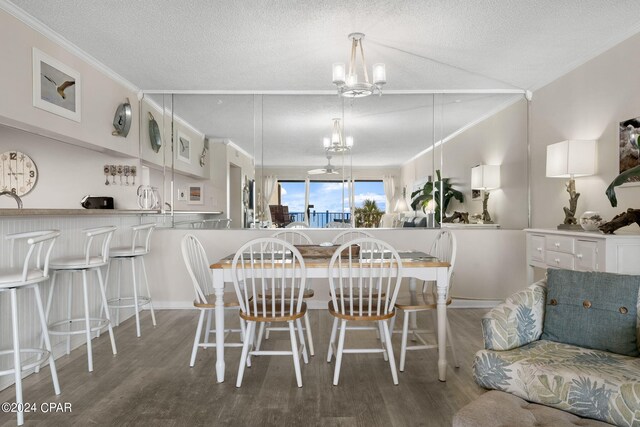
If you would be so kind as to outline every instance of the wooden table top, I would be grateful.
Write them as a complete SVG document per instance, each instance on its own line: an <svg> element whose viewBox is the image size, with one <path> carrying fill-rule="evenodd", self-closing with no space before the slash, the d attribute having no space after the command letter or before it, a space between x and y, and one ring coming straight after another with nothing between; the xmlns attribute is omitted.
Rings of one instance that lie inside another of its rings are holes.
<svg viewBox="0 0 640 427"><path fill-rule="evenodd" d="M398 251L404 267L409 268L436 267L448 267L451 265L447 262L439 261L438 259L423 252L415 251ZM308 257L304 257L305 266L309 268L324 268L329 267L330 257L314 258ZM232 263L235 254L231 254L222 259L217 262L210 265L210 269L231 269ZM285 264L290 264L291 258L284 257ZM278 266L282 266L282 258L275 261ZM367 259L367 263L362 266L366 267L372 264ZM269 264L272 262L269 258ZM265 265L266 269L269 266Z"/></svg>

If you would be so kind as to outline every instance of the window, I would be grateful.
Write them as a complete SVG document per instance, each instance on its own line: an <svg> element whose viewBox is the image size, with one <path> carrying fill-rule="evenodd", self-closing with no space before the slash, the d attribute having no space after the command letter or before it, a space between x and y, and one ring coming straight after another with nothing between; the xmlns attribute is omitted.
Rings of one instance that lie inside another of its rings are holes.
<svg viewBox="0 0 640 427"><path fill-rule="evenodd" d="M309 203L310 227L323 228L329 223L335 221L350 221L349 196L348 184L340 181L310 181ZM287 206L293 221L304 221L305 181L280 181L280 196L281 204ZM382 181L356 181L354 197L355 207L361 207L366 199L374 200L380 210L385 211L386 200Z"/></svg>

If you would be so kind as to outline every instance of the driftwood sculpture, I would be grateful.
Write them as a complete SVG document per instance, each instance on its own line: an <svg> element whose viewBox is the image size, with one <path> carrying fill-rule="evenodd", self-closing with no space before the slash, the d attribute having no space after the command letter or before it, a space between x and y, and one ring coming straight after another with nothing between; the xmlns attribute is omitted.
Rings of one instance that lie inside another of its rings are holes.
<svg viewBox="0 0 640 427"><path fill-rule="evenodd" d="M578 223L575 217L578 199L581 193L577 193L575 189L575 181L571 178L566 185L566 189L570 196L569 201L569 208L565 207L563 208L565 215L564 224L569 225L574 225Z"/></svg>
<svg viewBox="0 0 640 427"><path fill-rule="evenodd" d="M456 220L460 223L469 224L469 216L468 212L462 212L454 211L453 215L449 217L443 218L443 222L446 223L452 223L456 221Z"/></svg>
<svg viewBox="0 0 640 427"><path fill-rule="evenodd" d="M610 221L600 226L599 228L603 233L608 234L612 234L618 229L635 223L640 226L640 209L633 209L629 208L626 212L623 212L617 215Z"/></svg>

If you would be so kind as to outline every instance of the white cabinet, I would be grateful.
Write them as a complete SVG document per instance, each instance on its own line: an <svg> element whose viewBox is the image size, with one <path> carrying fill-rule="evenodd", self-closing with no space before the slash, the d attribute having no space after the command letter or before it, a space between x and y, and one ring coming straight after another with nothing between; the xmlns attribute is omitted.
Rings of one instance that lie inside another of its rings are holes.
<svg viewBox="0 0 640 427"><path fill-rule="evenodd" d="M626 274L640 274L640 234L625 234L607 235L590 232L554 230L542 229L526 229L528 278L529 283L533 283L533 268L559 268L584 271L599 271Z"/></svg>

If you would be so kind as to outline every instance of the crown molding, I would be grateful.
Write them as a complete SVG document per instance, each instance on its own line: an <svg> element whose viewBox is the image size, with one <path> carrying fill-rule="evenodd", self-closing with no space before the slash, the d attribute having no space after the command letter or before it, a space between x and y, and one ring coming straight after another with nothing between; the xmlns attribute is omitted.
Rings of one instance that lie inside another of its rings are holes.
<svg viewBox="0 0 640 427"><path fill-rule="evenodd" d="M336 90L143 90L143 94L167 95L171 94L178 95L308 95L326 95L337 96ZM385 90L382 94L395 95L432 94L524 94L527 92L522 89L416 89L412 90Z"/></svg>
<svg viewBox="0 0 640 427"><path fill-rule="evenodd" d="M70 53L76 56L108 77L132 92L140 94L141 90L135 85L80 48L58 33L53 30L41 21L32 16L14 4L7 0L0 0L0 9L17 19L26 25L62 47Z"/></svg>

